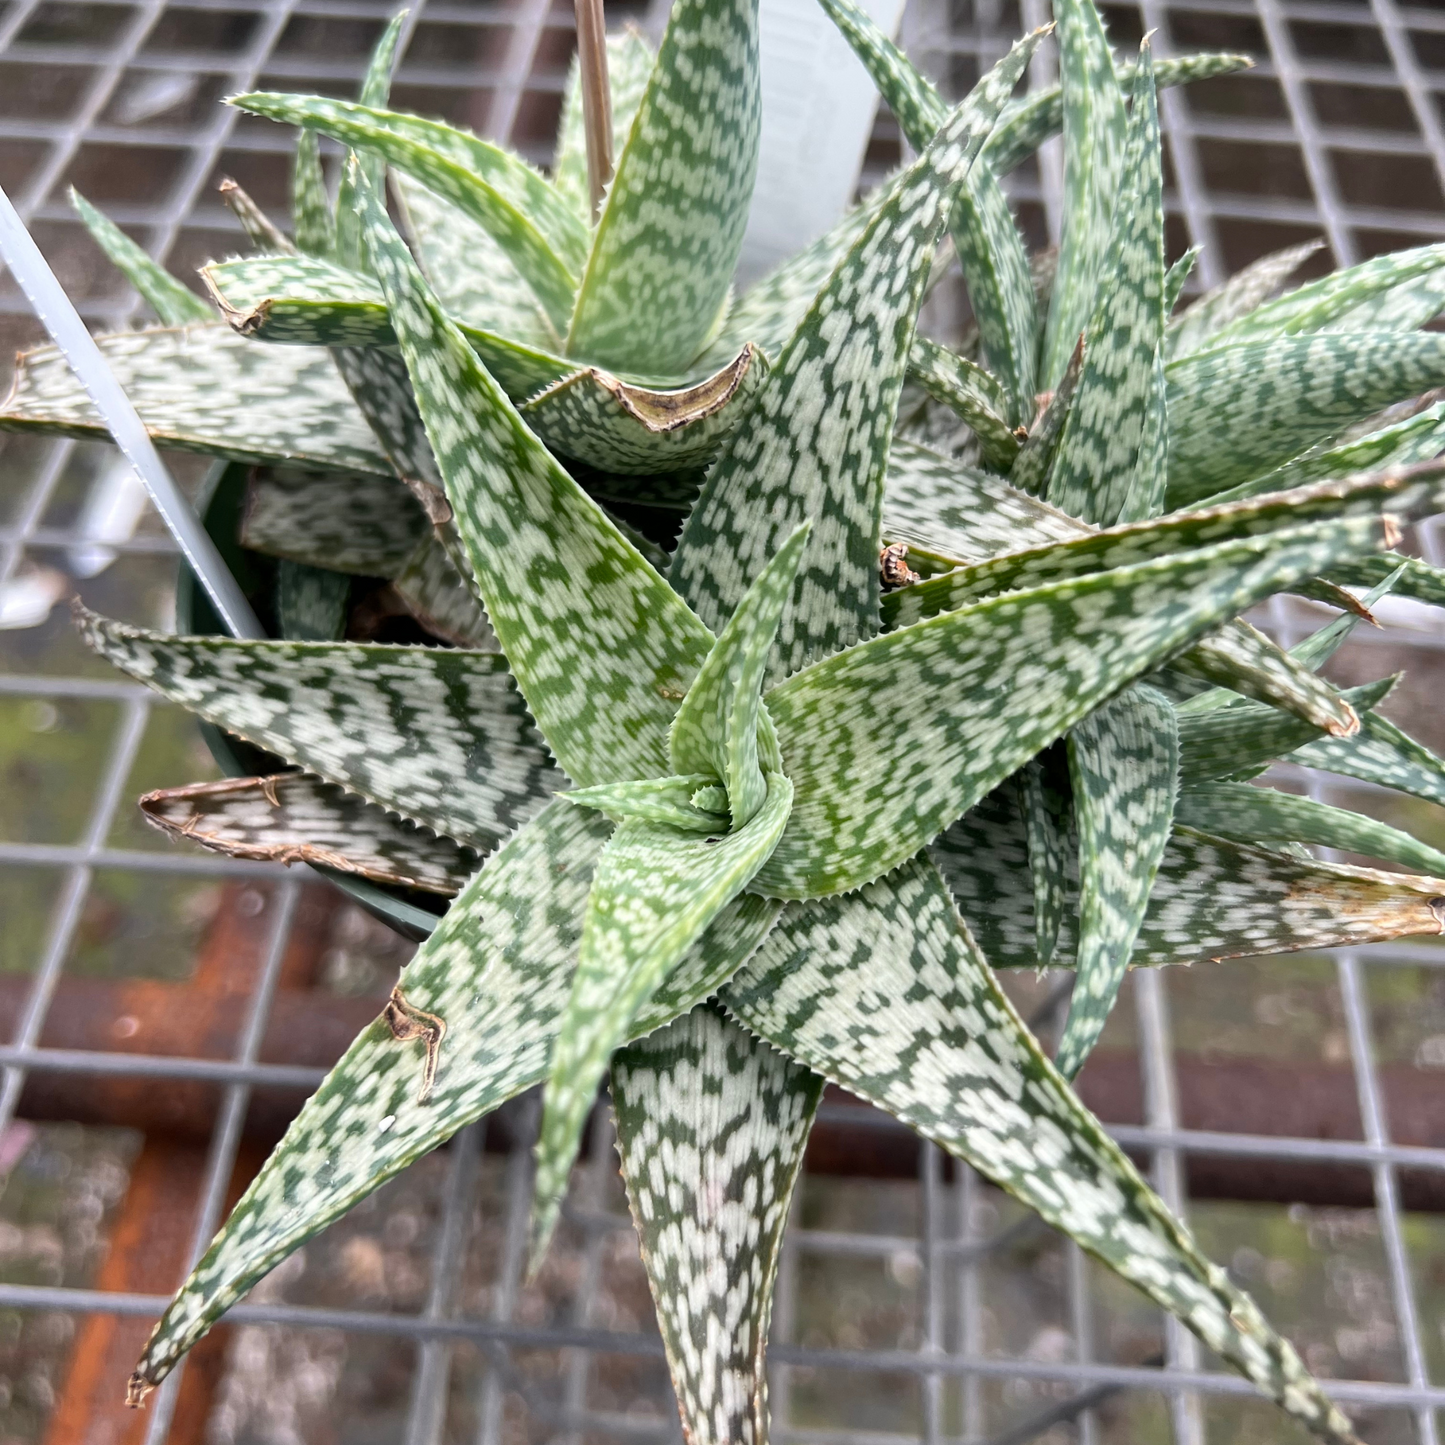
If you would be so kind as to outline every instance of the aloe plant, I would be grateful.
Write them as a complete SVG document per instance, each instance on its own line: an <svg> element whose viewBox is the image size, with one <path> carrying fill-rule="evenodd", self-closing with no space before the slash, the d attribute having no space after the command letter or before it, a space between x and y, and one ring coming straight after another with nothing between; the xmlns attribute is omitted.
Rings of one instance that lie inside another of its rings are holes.
<svg viewBox="0 0 1445 1445"><path fill-rule="evenodd" d="M1445 339L1418 329L1441 308L1445 247L1384 258L1271 298L1304 256L1273 258L1172 316L1189 263L1166 270L1155 66L1147 48L1118 67L1091 0L1056 0L1062 90L1009 100L1040 34L1027 37L952 109L849 0L826 0L920 155L828 237L736 303L726 301L756 127L756 11L724 0L680 0L655 62L633 36L610 45L619 170L594 230L575 99L550 180L473 137L381 109L396 32L384 38L360 103L248 96L249 109L298 123L296 250L207 269L242 337L94 216L93 229L170 327L108 339L106 350L159 439L255 464L241 540L278 560L274 641L162 636L82 613L85 638L127 674L283 760L277 774L149 795L147 816L176 833L242 856L306 858L449 902L387 1003L308 1103L157 1326L131 1384L135 1402L270 1268L388 1178L508 1097L544 1084L532 1258L546 1251L587 1111L609 1072L622 1166L686 1431L698 1443L766 1438L764 1355L774 1271L789 1201L825 1079L886 1109L1020 1199L1136 1286L1322 1439L1353 1441L1350 1425L1251 1301L1198 1247L1072 1090L1129 969L1443 931L1444 857L1397 829L1251 783L1282 757L1445 803L1445 764L1376 713L1391 680L1340 694L1317 671L1386 590L1442 599L1441 574L1392 552L1405 524L1445 508L1440 408L1396 405L1445 382ZM1028 149L1061 126L1066 150L1066 229L1053 277L1027 255L999 182ZM56 356L33 354L0 418L5 426L90 434L98 426ZM613 425L632 403L729 356L746 359L724 404L669 433ZM994 970L1044 963L1077 970L1069 1017L1052 1060L1010 1006ZM351 574L389 578L441 646L344 641ZM914 332L944 233L951 234L979 323L972 348L951 349ZM1294 590L1348 609L1288 654L1237 619L1256 602ZM317 132L355 147L334 211L319 177ZM1305 842L1400 863L1420 875L1316 861ZM413 249L387 217L385 166L402 175ZM686 166L661 162L687 85ZM1172 68L1178 80L1235 63L1208 59ZM643 357L676 368L665 378L627 371ZM663 519L646 537L613 514Z"/></svg>

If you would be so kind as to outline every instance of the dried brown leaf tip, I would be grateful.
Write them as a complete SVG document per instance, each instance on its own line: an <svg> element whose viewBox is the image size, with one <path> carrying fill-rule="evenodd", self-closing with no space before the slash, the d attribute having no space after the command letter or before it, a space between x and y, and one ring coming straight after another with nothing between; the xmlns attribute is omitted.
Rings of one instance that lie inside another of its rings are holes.
<svg viewBox="0 0 1445 1445"><path fill-rule="evenodd" d="M394 1039L400 1042L425 1041L426 1055L421 1085L417 1098L418 1103L425 1103L430 1096L435 1082L441 1045L447 1026L442 1018L415 1007L406 1001L399 984L394 988L382 1013L382 1018L387 1025Z"/></svg>

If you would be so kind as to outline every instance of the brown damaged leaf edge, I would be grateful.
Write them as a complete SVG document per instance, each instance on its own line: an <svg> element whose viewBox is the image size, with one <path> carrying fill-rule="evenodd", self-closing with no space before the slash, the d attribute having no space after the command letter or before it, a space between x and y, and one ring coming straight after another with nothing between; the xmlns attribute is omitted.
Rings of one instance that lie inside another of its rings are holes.
<svg viewBox="0 0 1445 1445"><path fill-rule="evenodd" d="M525 412L584 382L595 383L613 396L620 408L650 432L660 435L673 432L717 413L730 401L761 354L753 343L748 343L734 360L721 370L697 385L676 391L659 391L630 384L599 368L586 368L560 380L529 399L520 409Z"/></svg>
<svg viewBox="0 0 1445 1445"><path fill-rule="evenodd" d="M302 842L248 843L229 835L223 830L207 831L207 802L261 796L276 810L285 806L281 796L288 783L308 781L300 774L280 774L271 776L230 779L150 792L137 801L147 821L173 839L189 841L226 856L253 861L313 864L377 882L404 886L446 897L455 896L461 884L402 870L370 865L317 844ZM428 830L417 829L419 839L435 847L439 874L447 870L444 855L456 854L458 861L464 856L458 844L438 838ZM462 872L475 871L460 864Z"/></svg>

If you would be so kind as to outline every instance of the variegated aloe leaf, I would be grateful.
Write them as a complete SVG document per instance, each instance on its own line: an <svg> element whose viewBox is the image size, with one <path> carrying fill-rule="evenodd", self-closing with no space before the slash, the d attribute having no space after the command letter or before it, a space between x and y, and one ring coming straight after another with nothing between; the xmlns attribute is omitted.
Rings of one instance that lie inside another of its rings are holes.
<svg viewBox="0 0 1445 1445"><path fill-rule="evenodd" d="M1165 318L1171 317L1177 307L1187 283L1204 248L1199 245L1194 245L1184 252L1169 268L1165 276L1164 297Z"/></svg>
<svg viewBox="0 0 1445 1445"><path fill-rule="evenodd" d="M1155 351L1146 393L1136 461L1118 520L1124 522L1149 519L1161 515L1166 507L1169 455L1169 426L1167 406L1167 380L1162 339Z"/></svg>
<svg viewBox="0 0 1445 1445"><path fill-rule="evenodd" d="M416 404L404 360L393 350L371 347L332 347L332 361L355 407L369 427L395 473L438 528L449 520L439 472ZM365 489L373 494L389 484L387 479L369 479Z"/></svg>
<svg viewBox="0 0 1445 1445"><path fill-rule="evenodd" d="M713 644L709 631L536 439L437 304L374 194L364 193L371 260L384 290L451 505L493 628L527 702L557 760L580 785L668 774L666 738L676 707Z"/></svg>
<svg viewBox="0 0 1445 1445"><path fill-rule="evenodd" d="M1324 333L1221 347L1178 359L1167 368L1170 433L1169 505L1174 508L1241 482L1389 404L1445 382L1445 338L1432 334Z"/></svg>
<svg viewBox="0 0 1445 1445"><path fill-rule="evenodd" d="M151 307L164 325L182 326L189 322L213 320L213 313L203 300L170 274L146 252L85 199L78 191L73 188L69 192L70 201L97 245Z"/></svg>
<svg viewBox="0 0 1445 1445"><path fill-rule="evenodd" d="M336 259L344 266L365 270L366 264L360 219L356 208L356 189L359 176L374 190L385 183L385 160L377 155L351 153L343 166L338 186L334 248ZM363 107L383 108L389 99L392 76L408 11L402 9L392 16L373 49L363 78L359 99Z"/></svg>
<svg viewBox="0 0 1445 1445"><path fill-rule="evenodd" d="M911 555L928 559L932 570L943 570L1017 550L1073 541L1090 536L1092 529L998 477L966 466L914 442L896 438L890 451L884 491L882 531L886 541L907 543ZM891 610L904 605L890 600L884 597L884 617L898 615Z"/></svg>
<svg viewBox="0 0 1445 1445"><path fill-rule="evenodd" d="M825 896L877 878L918 849L1032 756L1124 686L1181 650L1200 634L1297 579L1324 571L1329 557L1363 551L1380 542L1381 522L1366 517L1226 543L1150 563L991 599L870 640L806 668L766 695L788 774L798 792L787 831L756 880L759 890L788 899Z"/></svg>
<svg viewBox="0 0 1445 1445"><path fill-rule="evenodd" d="M951 409L973 430L978 439L984 461L994 471L1007 475L1019 452L1019 439L1006 419L1015 410L1014 401L996 379L981 366L927 338L916 335L909 353L908 375L938 401Z"/></svg>
<svg viewBox="0 0 1445 1445"><path fill-rule="evenodd" d="M1440 881L1302 859L1286 853L1242 845L1177 827L1166 849L1131 959L1132 966L1158 966L1367 943L1412 935L1445 933ZM995 967L1034 967L1036 963L1032 894L1027 875L1023 824L1002 792L991 795L938 839L932 850L973 932ZM1067 910L1053 963L1069 967L1076 948L1072 914Z"/></svg>
<svg viewBox="0 0 1445 1445"><path fill-rule="evenodd" d="M343 471L392 475L392 468L324 350L303 347L269 348L247 342L223 322L118 334L97 338L102 353L158 445L265 464L293 463ZM97 412L60 351L48 346L23 354L8 395L0 405L0 430L27 431L92 439L108 435Z"/></svg>
<svg viewBox="0 0 1445 1445"><path fill-rule="evenodd" d="M243 545L257 552L342 572L391 578L399 572L430 529L420 507L396 479L289 468L258 468L249 479L239 538Z"/></svg>
<svg viewBox="0 0 1445 1445"><path fill-rule="evenodd" d="M388 884L396 884L448 896L457 893L481 865L480 853L393 814L311 774L288 773L270 777L229 779L148 793L138 801L147 820L173 837L235 857L287 863L307 862Z"/></svg>
<svg viewBox="0 0 1445 1445"><path fill-rule="evenodd" d="M823 1080L750 1035L709 1004L615 1054L610 1075L622 1169L687 1439L695 1445L726 1445L767 1440L767 1386L763 1365L771 1298L784 1228L810 1127L822 1094Z"/></svg>
<svg viewBox="0 0 1445 1445"><path fill-rule="evenodd" d="M1239 842L1314 844L1369 857L1384 859L1438 878L1445 878L1445 855L1402 831L1364 815L1324 804L1312 799L1246 783L1217 782L1185 789L1180 795L1177 812L1180 824Z"/></svg>
<svg viewBox="0 0 1445 1445"><path fill-rule="evenodd" d="M220 1315L281 1260L388 1179L462 1127L543 1079L575 964L581 918L595 863L610 831L605 819L558 801L493 854L400 976L401 1020L419 1025L400 1039L383 1017L364 1030L296 1119L160 1322L131 1381L136 1394L159 1382ZM708 997L751 954L776 917L776 906L746 895L727 907L637 1020L638 1036L662 1026ZM429 1053L436 1067L432 1090L420 1099Z"/></svg>
<svg viewBox="0 0 1445 1445"><path fill-rule="evenodd" d="M793 787L780 772L767 774L765 801L748 821L717 837L631 819L622 823L600 854L584 914L577 970L552 1053L539 1136L532 1232L532 1265L539 1264L556 1223L580 1135L614 1049L641 1032L634 1024L650 999L725 906L745 888L780 837L792 805Z"/></svg>
<svg viewBox="0 0 1445 1445"><path fill-rule="evenodd" d="M932 864L917 859L854 896L788 908L752 962L723 990L722 1001L746 1026L797 1060L895 1115L1008 1190L1188 1325L1207 1344L1299 1419L1337 1443L1355 1440L1347 1421L1309 1375L1290 1345L1273 1332L1252 1300L1210 1262L1047 1060L999 988Z"/></svg>
<svg viewBox="0 0 1445 1445"><path fill-rule="evenodd" d="M1068 539L1006 552L888 594L882 605L887 622L898 627L988 596L1138 563L1233 538L1262 535L1325 518L1390 514L1405 522L1431 515L1445 505L1445 462L1327 481L1229 504L1119 526Z"/></svg>
<svg viewBox="0 0 1445 1445"><path fill-rule="evenodd" d="M359 151L374 153L453 204L490 233L531 287L559 335L565 332L587 243L586 228L555 193L545 179L510 152L443 123L360 104L321 97L257 92L236 97L230 102L249 113L315 130Z"/></svg>
<svg viewBox="0 0 1445 1445"><path fill-rule="evenodd" d="M1429 460L1445 452L1445 402L1437 402L1412 416L1334 446L1317 447L1256 478L1208 500L1212 506L1247 497L1290 488L1316 481L1367 471L1404 466L1414 462Z"/></svg>
<svg viewBox="0 0 1445 1445"><path fill-rule="evenodd" d="M546 354L556 349L556 339L532 290L499 243L464 212L401 171L393 173L393 188L400 198L406 227L420 264L446 310L462 324Z"/></svg>
<svg viewBox="0 0 1445 1445"><path fill-rule="evenodd" d="M1030 425L1035 411L1038 317L1027 254L1000 184L987 164L979 163L971 170L968 182L961 190L952 215L951 232L968 290L983 350L993 371L998 374L1010 403L1006 418L1014 427Z"/></svg>
<svg viewBox="0 0 1445 1445"><path fill-rule="evenodd" d="M337 641L345 634L351 579L347 574L283 559L277 564L275 590L276 612L279 634L290 639L306 641Z"/></svg>
<svg viewBox="0 0 1445 1445"><path fill-rule="evenodd" d="M1331 569L1331 580L1351 586L1367 587L1377 585L1398 572L1393 589L1400 595L1433 604L1445 606L1445 570L1396 552L1385 552L1378 557L1354 559L1347 563L1338 564Z"/></svg>
<svg viewBox="0 0 1445 1445"><path fill-rule="evenodd" d="M1047 494L1053 504L1096 525L1109 526L1118 520L1130 493L1151 396L1155 358L1164 330L1164 218L1162 192L1162 161L1151 49L1144 43L1132 90L1132 107L1122 160L1123 192L1099 197L1113 219L1108 249L1092 271L1064 271L1069 244L1067 231L1060 255L1061 277L1055 285L1082 284L1089 273L1098 276L1098 300L1088 322L1082 371L1054 461ZM1068 353L1046 374L1052 381L1062 374ZM1105 94L1113 82L1110 74L1095 83ZM1071 351L1076 336L1064 336ZM1107 49L1099 65L1108 67ZM1101 138L1095 146L1113 145Z"/></svg>
<svg viewBox="0 0 1445 1445"><path fill-rule="evenodd" d="M1018 796L1027 839L1028 866L1033 882L1036 954L1040 968L1048 966L1056 946L1067 897L1066 809L1069 800L1065 785L1053 775L1057 760L1049 750L1027 763L1017 776Z"/></svg>
<svg viewBox="0 0 1445 1445"><path fill-rule="evenodd" d="M217 187L226 206L235 216L253 249L261 253L295 254L297 248L242 186L229 177L224 177Z"/></svg>
<svg viewBox="0 0 1445 1445"><path fill-rule="evenodd" d="M653 70L655 57L645 37L630 24L622 32L609 35L606 41L608 78L612 110L612 155L621 155ZM588 187L585 127L581 96L579 58L575 54L569 71L551 171L552 186L584 224L591 226L593 211Z"/></svg>
<svg viewBox="0 0 1445 1445"><path fill-rule="evenodd" d="M746 824L762 805L769 789L765 774L781 770L776 739L761 698L761 687L770 649L812 526L806 521L797 528L751 586L722 632L673 720L669 741L671 761L676 774L706 773L723 783L734 828Z"/></svg>
<svg viewBox="0 0 1445 1445"><path fill-rule="evenodd" d="M1272 761L1318 737L1320 731L1303 720L1263 704L1238 699L1226 706L1212 706L1209 698L1192 699L1180 707L1181 779L1187 784L1223 778ZM1360 719L1383 700L1397 679L1391 678L1345 691L1342 695Z"/></svg>
<svg viewBox="0 0 1445 1445"><path fill-rule="evenodd" d="M415 822L485 850L536 813L541 801L562 786L502 659L497 653L353 643L240 642L228 639L164 637L82 612L79 625L87 642L112 664L209 721Z"/></svg>
<svg viewBox="0 0 1445 1445"><path fill-rule="evenodd" d="M643 816L626 817L602 854L585 914L578 970L554 1055L539 1142L533 1257L538 1262L552 1231L582 1128L607 1061L625 1037L633 1016L723 905L747 885L780 836L792 804L792 786L778 768L777 745L759 695L767 659L809 533L804 523L750 587L704 663L673 724L669 745L675 771L702 775L654 781L653 787L679 783L695 809L709 793L718 795L713 811L731 814L729 826L705 837L691 818L681 828ZM620 791L650 786L627 782L568 795L571 801L603 807L617 816ZM711 779L720 779L725 788L705 788Z"/></svg>
<svg viewBox="0 0 1445 1445"><path fill-rule="evenodd" d="M1208 339L1207 348L1329 330L1387 331L1415 329L1411 326L1396 327L1383 320L1378 326L1365 319L1374 313L1370 303L1398 287L1429 276L1445 265L1445 245L1430 245L1377 257L1295 289L1277 299L1262 305L1215 331ZM1342 322L1353 312L1358 318L1355 324L1346 327Z"/></svg>
<svg viewBox="0 0 1445 1445"><path fill-rule="evenodd" d="M1118 202L1126 134L1124 96L1117 79L1106 33L1092 0L1057 0L1054 8L1059 46L1063 107L1065 205L1058 264L1042 345L1039 381L1044 389L1053 389L1061 378L1080 334L1084 333L1094 312L1112 234L1114 209Z"/></svg>
<svg viewBox="0 0 1445 1445"><path fill-rule="evenodd" d="M894 420L927 269L952 197L1039 40L1037 34L1017 44L975 89L905 176L818 295L713 469L683 531L670 578L705 622L718 627L737 605L754 575L804 517L827 518L813 530L770 665L770 677L786 676L804 663L877 631L879 517Z"/></svg>
<svg viewBox="0 0 1445 1445"><path fill-rule="evenodd" d="M396 345L382 294L374 278L319 258L267 256L213 263L201 270L203 278L229 323L241 334L264 342L341 347L388 347ZM556 349L487 330L460 319L456 323L507 393L520 400L576 372L575 365L554 354Z"/></svg>
<svg viewBox="0 0 1445 1445"><path fill-rule="evenodd" d="M430 633L463 648L495 650L496 639L472 585L458 570L446 547L430 530L391 578L393 587L415 619Z"/></svg>
<svg viewBox="0 0 1445 1445"><path fill-rule="evenodd" d="M301 253L325 258L333 254L335 243L335 222L320 160L319 139L315 132L303 129L299 132L293 162L292 193L292 215L296 246Z"/></svg>
<svg viewBox="0 0 1445 1445"><path fill-rule="evenodd" d="M1055 1057L1056 1068L1067 1080L1075 1077L1097 1041L1116 1000L1171 830L1179 772L1178 723L1168 698L1142 684L1129 689L1085 718L1068 736L1068 750L1078 847L1079 898L1076 979L1067 1020Z"/></svg>
<svg viewBox="0 0 1445 1445"><path fill-rule="evenodd" d="M1268 300L1302 264L1326 245L1321 238L1285 248L1259 259L1202 296L1170 323L1166 339L1167 354L1170 358L1186 356L1202 348L1218 331L1254 311Z"/></svg>
<svg viewBox="0 0 1445 1445"><path fill-rule="evenodd" d="M1445 276L1439 267L1414 279L1401 282L1357 305L1321 328L1330 331L1373 330L1405 331L1417 329L1436 318L1445 307Z"/></svg>
<svg viewBox="0 0 1445 1445"><path fill-rule="evenodd" d="M705 347L719 325L741 246L756 173L761 124L757 0L678 0L671 12L660 50L609 188L586 261L567 338L567 352L613 369L683 373Z"/></svg>
<svg viewBox="0 0 1445 1445"><path fill-rule="evenodd" d="M1378 713L1365 713L1360 732L1352 738L1326 738L1306 744L1289 755L1290 760L1305 766L1354 777L1434 802L1445 805L1445 762Z"/></svg>
<svg viewBox="0 0 1445 1445"><path fill-rule="evenodd" d="M1054 459L1069 416L1082 372L1086 341L1081 334L1062 378L1050 394L1041 414L1036 418L1009 474L1010 484L1017 490L1040 497L1046 494Z"/></svg>
<svg viewBox="0 0 1445 1445"><path fill-rule="evenodd" d="M642 474L662 474L705 466L716 457L735 421L762 386L766 368L762 355L749 344L713 373L671 389L625 381L593 366L565 376L523 402L518 409L530 428L553 448L605 471Z"/></svg>

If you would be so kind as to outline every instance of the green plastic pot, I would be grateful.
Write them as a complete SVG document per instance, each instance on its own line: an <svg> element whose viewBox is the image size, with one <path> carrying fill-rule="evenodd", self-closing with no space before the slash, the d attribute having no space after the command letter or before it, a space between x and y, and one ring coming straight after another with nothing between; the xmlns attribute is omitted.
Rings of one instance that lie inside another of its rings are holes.
<svg viewBox="0 0 1445 1445"><path fill-rule="evenodd" d="M208 473L197 499L197 510L206 528L267 629L274 630L273 592L274 562L241 546L239 539L249 465L241 463L217 462ZM370 882L314 863L310 867L373 916L413 942L425 939L439 922L435 896L409 889ZM199 732L216 763L228 777L249 777L277 771L286 766L281 760L203 720ZM177 578L176 619L178 633L194 635L223 635L224 628L190 569L182 561Z"/></svg>

